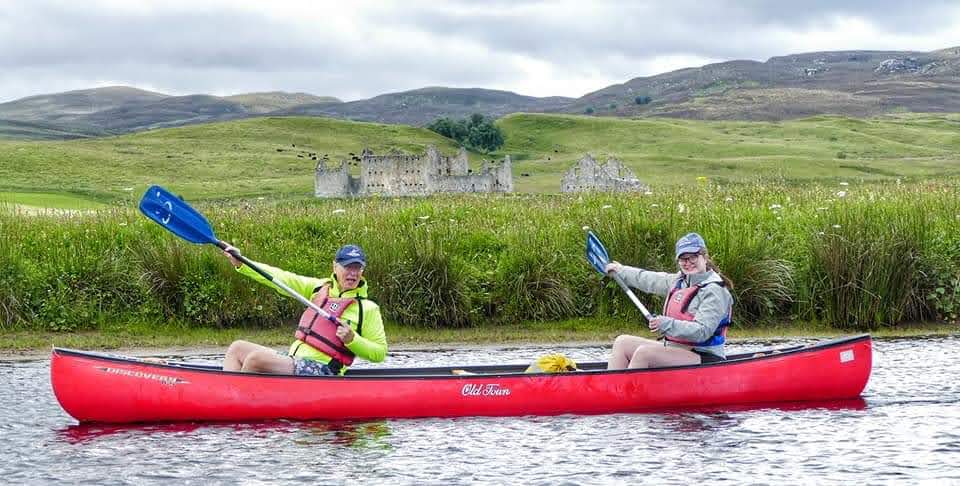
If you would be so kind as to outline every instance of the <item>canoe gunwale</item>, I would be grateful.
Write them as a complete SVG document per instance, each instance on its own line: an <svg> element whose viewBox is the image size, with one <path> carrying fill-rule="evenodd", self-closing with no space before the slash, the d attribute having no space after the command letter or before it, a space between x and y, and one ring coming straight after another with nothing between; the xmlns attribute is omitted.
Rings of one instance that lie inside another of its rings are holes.
<svg viewBox="0 0 960 486"><path fill-rule="evenodd" d="M300 380L395 380L422 379L461 379L475 377L491 378L523 376L548 375L555 377L582 376L586 373L602 375L616 374L653 373L666 371L742 365L742 364L800 354L820 352L830 348L846 346L871 339L869 333L815 342L810 345L796 345L779 348L772 348L730 355L727 360L704 364L642 369L607 370L605 362L580 363L581 369L574 373L525 373L528 364L487 365L471 365L436 367L378 368L353 368L344 376L301 376L223 371L220 366L180 362L158 363L125 356L54 347L51 354L68 357L99 360L133 365L160 370L174 370L247 377L253 379L267 377L272 379L285 378ZM472 374L462 375L452 374L452 370L463 370Z"/></svg>

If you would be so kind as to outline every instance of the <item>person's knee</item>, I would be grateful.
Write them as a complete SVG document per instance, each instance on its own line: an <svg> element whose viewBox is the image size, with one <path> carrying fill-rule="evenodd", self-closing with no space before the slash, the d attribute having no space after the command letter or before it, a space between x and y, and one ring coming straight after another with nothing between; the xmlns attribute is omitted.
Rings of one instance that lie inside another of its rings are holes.
<svg viewBox="0 0 960 486"><path fill-rule="evenodd" d="M616 349L621 349L627 346L631 340L632 336L628 335L620 335L615 338L613 345Z"/></svg>
<svg viewBox="0 0 960 486"><path fill-rule="evenodd" d="M235 340L228 346L227 351L228 354L235 354L241 351L245 348L248 347L249 343L245 341L241 340Z"/></svg>
<svg viewBox="0 0 960 486"><path fill-rule="evenodd" d="M243 371L264 371L269 369L269 364L272 358L271 354L257 349L247 354L243 362Z"/></svg>
<svg viewBox="0 0 960 486"><path fill-rule="evenodd" d="M630 360L630 367L649 367L653 353L653 351L650 347L640 346L632 354Z"/></svg>

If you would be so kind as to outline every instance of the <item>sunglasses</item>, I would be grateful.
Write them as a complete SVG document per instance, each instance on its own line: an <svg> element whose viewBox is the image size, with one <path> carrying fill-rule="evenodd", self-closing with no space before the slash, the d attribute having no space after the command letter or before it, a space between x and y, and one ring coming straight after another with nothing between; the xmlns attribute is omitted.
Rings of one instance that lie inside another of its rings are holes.
<svg viewBox="0 0 960 486"><path fill-rule="evenodd" d="M690 253L686 254L683 254L678 257L678 262L692 263L696 263L701 255L700 253Z"/></svg>

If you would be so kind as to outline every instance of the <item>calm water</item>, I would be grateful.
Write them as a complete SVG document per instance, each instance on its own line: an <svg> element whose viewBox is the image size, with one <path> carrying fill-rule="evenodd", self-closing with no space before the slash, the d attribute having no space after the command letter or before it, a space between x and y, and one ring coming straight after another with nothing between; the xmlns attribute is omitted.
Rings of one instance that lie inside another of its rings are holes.
<svg viewBox="0 0 960 486"><path fill-rule="evenodd" d="M486 483L559 484L688 484L705 480L715 484L904 484L933 482L960 484L960 337L875 341L874 370L862 400L801 406L631 415L393 420L360 423L282 422L247 424L185 424L124 427L80 426L60 408L49 386L49 361L0 362L0 483L183 484L367 483L412 484ZM402 366L528 362L539 355L560 350L580 361L603 359L605 348L565 349L540 347L393 353L387 365ZM757 349L762 343L740 343L730 347L735 351ZM201 356L190 361L214 360L214 356Z"/></svg>

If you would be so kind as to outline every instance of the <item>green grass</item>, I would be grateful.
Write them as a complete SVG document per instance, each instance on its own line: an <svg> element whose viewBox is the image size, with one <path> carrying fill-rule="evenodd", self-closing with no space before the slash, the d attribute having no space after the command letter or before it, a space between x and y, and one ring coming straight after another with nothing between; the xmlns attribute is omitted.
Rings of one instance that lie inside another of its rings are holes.
<svg viewBox="0 0 960 486"><path fill-rule="evenodd" d="M956 183L860 184L800 188L786 185L718 185L704 182L694 190L679 188L647 194L528 195L466 195L417 198L371 198L269 202L206 202L197 205L223 239L240 247L248 257L303 275L325 276L330 270L330 256L342 243L360 243L370 256L371 296L383 307L385 319L400 325L442 330L585 318L623 318L637 313L616 286L600 280L583 259L583 226L596 230L616 260L649 269L673 269L672 246L677 237L692 230L703 234L720 269L735 282L737 325L749 327L784 321L821 322L849 331L877 329L905 322L928 321L956 322L960 301L960 202ZM0 212L0 313L0 330L92 331L124 322L189 322L200 328L281 327L299 314L297 302L275 295L236 273L215 249L185 244L129 207L67 215L49 214L26 218ZM659 308L662 299L641 295L648 307Z"/></svg>
<svg viewBox="0 0 960 486"><path fill-rule="evenodd" d="M611 155L624 161L640 179L655 187L693 185L696 177L702 176L721 183L748 183L765 180L800 184L844 180L862 181L904 179L960 175L960 115L899 115L863 120L824 116L784 122L699 121L655 118L638 120L577 116L522 114L508 116L497 122L506 135L506 144L497 154L510 154L518 159L514 169L516 189L521 192L557 192L564 171L588 151L601 162ZM522 173L530 173L531 177L516 177Z"/></svg>
<svg viewBox="0 0 960 486"><path fill-rule="evenodd" d="M631 119L539 114L515 114L496 122L505 134L506 145L492 155L469 154L475 168L483 158L513 156L516 192L558 193L563 173L587 152L604 162L609 155L623 160L644 181L657 188L695 185L698 175L722 184L768 181L791 184L954 177L960 174L960 114L899 114L867 119L821 116L783 122L703 121L657 118ZM421 153L430 143L451 156L457 149L453 142L427 130L406 126L351 122L323 118L275 117L148 131L124 136L53 142L0 141L0 190L15 192L72 193L95 201L130 203L151 183L162 184L193 200L265 197L269 199L311 198L315 162L306 157L307 153L327 154L334 163L368 147L380 155L392 149Z"/></svg>
<svg viewBox="0 0 960 486"><path fill-rule="evenodd" d="M159 353L187 349L200 349L222 354L233 340L242 339L277 348L288 346L292 339L291 329L240 328L219 330L167 324L116 325L97 331L62 333L27 331L0 331L0 353L8 356L22 354L35 355L45 353L53 346L77 349L152 349ZM387 324L386 331L390 350L449 346L508 345L567 345L577 343L601 344L609 346L617 335L626 333L654 338L635 321L601 319L577 319L557 322L528 322L506 326L481 326L468 329L426 331L422 328ZM851 334L816 323L794 323L789 325L779 325L731 330L730 341L773 340L787 338L829 338ZM908 324L872 331L873 336L882 338L955 335L959 332L955 325L929 323L925 324Z"/></svg>
<svg viewBox="0 0 960 486"><path fill-rule="evenodd" d="M44 208L74 210L80 210L101 209L106 207L105 204L82 197L63 193L58 194L44 193L18 192L0 192L0 207L7 206L25 206L28 208Z"/></svg>
<svg viewBox="0 0 960 486"><path fill-rule="evenodd" d="M246 120L150 131L123 136L59 142L0 142L0 189L57 192L74 191L104 200L132 202L151 184L162 184L191 199L216 199L263 196L271 198L311 197L313 193L313 175L316 162L307 157L307 153L327 154L334 163L367 147L380 154L395 149L410 152L423 150L426 145L434 144L446 153L453 154L457 148L451 141L429 131L406 126L348 122L322 118L257 118Z"/></svg>

